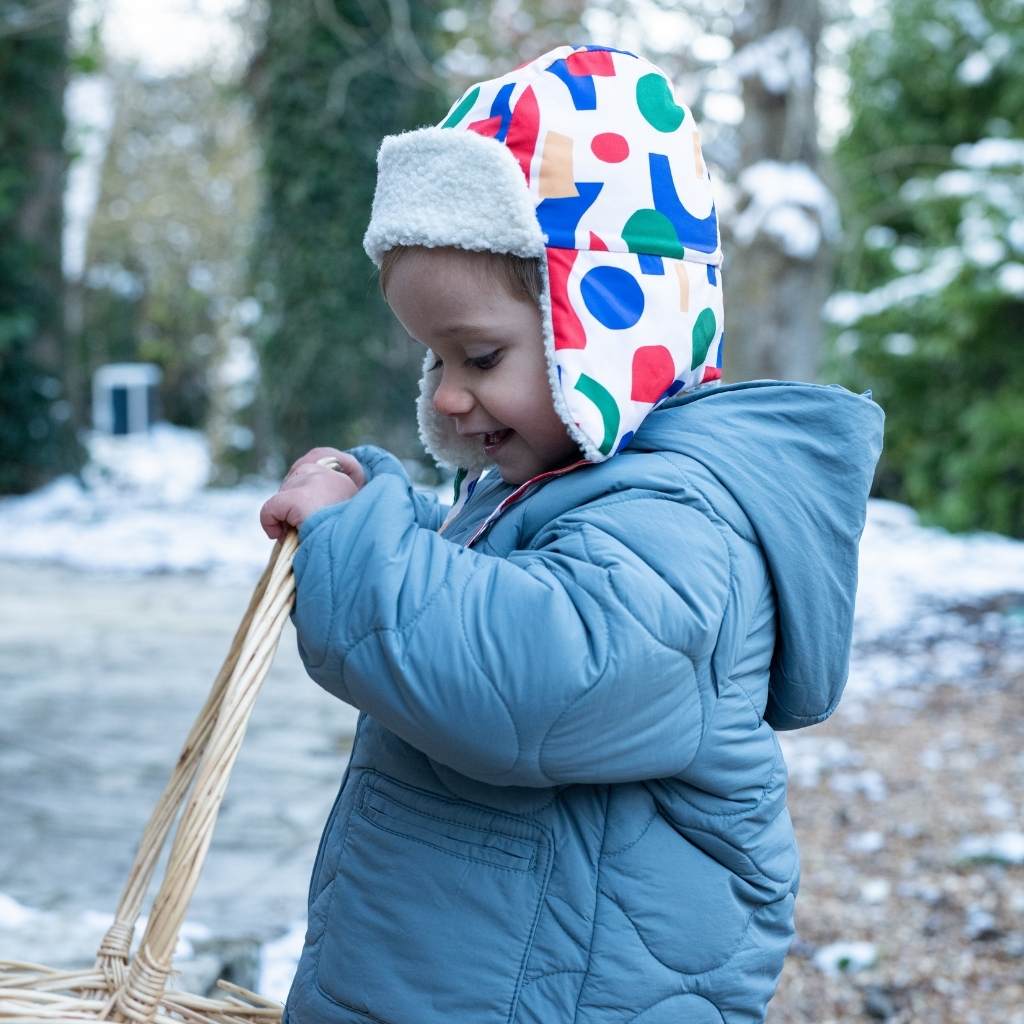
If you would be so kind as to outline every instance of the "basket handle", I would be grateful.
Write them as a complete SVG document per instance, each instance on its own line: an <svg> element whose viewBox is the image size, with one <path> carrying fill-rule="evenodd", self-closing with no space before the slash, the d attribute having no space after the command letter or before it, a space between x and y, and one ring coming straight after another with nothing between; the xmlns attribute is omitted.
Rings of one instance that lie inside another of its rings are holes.
<svg viewBox="0 0 1024 1024"><path fill-rule="evenodd" d="M152 1021L165 988L180 930L204 863L219 810L258 692L272 661L293 602L295 587L292 562L299 543L296 530L289 530L276 544L206 701L190 731L170 779L147 824L112 924L100 944L96 961L113 993L101 1016L145 1024ZM135 956L128 960L132 935L148 885L178 809L185 804L148 922ZM336 459L327 456L317 462L343 473Z"/></svg>
<svg viewBox="0 0 1024 1024"><path fill-rule="evenodd" d="M296 532L291 531L277 543L266 587L256 607L225 685L188 800L177 827L164 873L144 933L122 981L106 1008L116 1019L146 1024L153 1021L171 970L173 954L184 918L202 869L218 813L260 685L268 671L296 590L290 562L298 545Z"/></svg>
<svg viewBox="0 0 1024 1024"><path fill-rule="evenodd" d="M260 602L263 598L281 555L282 546L280 540L276 545L251 597L245 613L232 640L230 648L203 706L184 743L171 775L146 825L118 903L113 922L99 944L95 968L107 979L106 989L114 991L124 980L135 926L162 850L195 775L218 715L227 687Z"/></svg>

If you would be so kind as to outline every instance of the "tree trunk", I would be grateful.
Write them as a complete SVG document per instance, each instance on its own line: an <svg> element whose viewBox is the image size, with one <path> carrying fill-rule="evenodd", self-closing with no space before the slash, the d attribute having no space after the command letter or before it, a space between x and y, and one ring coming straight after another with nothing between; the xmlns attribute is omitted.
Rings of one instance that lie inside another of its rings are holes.
<svg viewBox="0 0 1024 1024"><path fill-rule="evenodd" d="M62 239L65 168L63 99L66 80L69 1L20 6L0 11L0 137L0 350L0 492L29 490L58 472L73 467L80 454L70 428L68 404L63 400Z"/></svg>
<svg viewBox="0 0 1024 1024"><path fill-rule="evenodd" d="M821 310L831 281L832 247L838 235L838 216L832 195L816 174L819 162L814 75L822 21L819 0L761 0L748 4L735 22L733 66L741 78L745 114L739 128L740 168L736 209L726 221L726 316L728 340L724 350L724 379L815 379L823 333Z"/></svg>

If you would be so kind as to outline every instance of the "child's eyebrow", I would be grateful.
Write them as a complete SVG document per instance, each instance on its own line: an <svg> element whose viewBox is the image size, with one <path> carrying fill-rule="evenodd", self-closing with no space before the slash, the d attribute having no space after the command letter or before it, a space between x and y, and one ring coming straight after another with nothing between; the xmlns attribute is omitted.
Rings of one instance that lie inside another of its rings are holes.
<svg viewBox="0 0 1024 1024"><path fill-rule="evenodd" d="M448 324L438 330L438 334L456 335L459 334L478 334L487 329L484 327L480 327L475 324L462 324L457 321L453 324Z"/></svg>
<svg viewBox="0 0 1024 1024"><path fill-rule="evenodd" d="M436 335L440 338L451 339L464 344L473 341L493 344L501 340L501 334L489 325L483 325L465 324L457 322L437 329ZM422 342L417 338L406 332L407 339L416 344L423 344L430 348L429 342Z"/></svg>
<svg viewBox="0 0 1024 1024"><path fill-rule="evenodd" d="M469 323L460 323L456 322L439 329L438 334L449 337L492 337L492 328L488 325L477 325Z"/></svg>

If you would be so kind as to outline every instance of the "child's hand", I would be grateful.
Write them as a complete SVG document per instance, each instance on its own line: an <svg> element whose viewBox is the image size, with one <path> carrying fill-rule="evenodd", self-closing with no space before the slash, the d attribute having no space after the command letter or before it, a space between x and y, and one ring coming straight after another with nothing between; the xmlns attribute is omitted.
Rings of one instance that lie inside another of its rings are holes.
<svg viewBox="0 0 1024 1024"><path fill-rule="evenodd" d="M308 517L321 508L350 499L365 483L365 475L359 462L350 454L331 448L315 448L296 461L287 474L278 492L263 504L260 513L260 523L269 538L276 540L283 536L289 526L297 529ZM333 458L340 464L340 470L319 464L319 459Z"/></svg>

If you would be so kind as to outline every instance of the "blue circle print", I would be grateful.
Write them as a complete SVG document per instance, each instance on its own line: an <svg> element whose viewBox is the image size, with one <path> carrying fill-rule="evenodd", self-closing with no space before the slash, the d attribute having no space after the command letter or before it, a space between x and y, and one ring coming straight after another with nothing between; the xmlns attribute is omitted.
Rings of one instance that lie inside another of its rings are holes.
<svg viewBox="0 0 1024 1024"><path fill-rule="evenodd" d="M580 286L583 299L589 312L602 324L608 328L617 330L632 327L641 317L644 307L644 294L640 285L630 273L622 269L610 266L600 266L591 270L582 278Z"/></svg>

